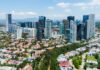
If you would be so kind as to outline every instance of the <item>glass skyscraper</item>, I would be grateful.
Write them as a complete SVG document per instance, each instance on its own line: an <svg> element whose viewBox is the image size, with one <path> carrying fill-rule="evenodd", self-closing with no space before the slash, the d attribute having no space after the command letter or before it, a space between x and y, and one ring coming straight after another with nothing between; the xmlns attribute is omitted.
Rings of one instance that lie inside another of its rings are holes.
<svg viewBox="0 0 100 70"><path fill-rule="evenodd" d="M77 40L81 40L84 39L84 27L83 22L82 22L78 20L76 21L77 27Z"/></svg>
<svg viewBox="0 0 100 70"><path fill-rule="evenodd" d="M76 33L77 29L74 16L69 16L67 17L68 23L67 36L68 43L69 42L75 42L77 37L77 31Z"/></svg>
<svg viewBox="0 0 100 70"><path fill-rule="evenodd" d="M89 14L91 15L84 15L83 18L84 30L84 39L88 39L94 36L95 32L95 20L94 22L95 15L93 14Z"/></svg>
<svg viewBox="0 0 100 70"><path fill-rule="evenodd" d="M45 38L45 25L46 17L45 16L41 16L40 15L39 20L36 24L37 34L37 40L43 40L41 39Z"/></svg>
<svg viewBox="0 0 100 70"><path fill-rule="evenodd" d="M66 38L67 35L67 31L69 30L66 30L70 27L68 25L68 21L69 20L65 19L63 21L63 33Z"/></svg>
<svg viewBox="0 0 100 70"><path fill-rule="evenodd" d="M7 14L6 17L6 30L7 32L11 32L12 28L11 29L12 19L12 15L11 14Z"/></svg>

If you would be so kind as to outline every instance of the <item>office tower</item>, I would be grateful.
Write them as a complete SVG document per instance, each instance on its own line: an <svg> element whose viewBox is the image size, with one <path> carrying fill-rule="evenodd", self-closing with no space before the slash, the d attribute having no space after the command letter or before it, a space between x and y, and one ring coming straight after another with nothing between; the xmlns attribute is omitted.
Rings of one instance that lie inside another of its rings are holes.
<svg viewBox="0 0 100 70"><path fill-rule="evenodd" d="M75 21L72 21L71 19L70 24L70 42L73 42L71 43L76 42L77 34L77 29Z"/></svg>
<svg viewBox="0 0 100 70"><path fill-rule="evenodd" d="M37 40L43 40L41 39L45 38L45 25L46 17L42 16L39 17L39 22L36 23L37 33Z"/></svg>
<svg viewBox="0 0 100 70"><path fill-rule="evenodd" d="M72 43L76 41L77 33L77 29L74 16L69 16L67 17L68 23L67 36L67 38L68 42L72 42Z"/></svg>
<svg viewBox="0 0 100 70"><path fill-rule="evenodd" d="M11 14L7 14L6 17L6 30L7 32L11 32L11 28L10 30L11 27L12 21L12 15Z"/></svg>
<svg viewBox="0 0 100 70"><path fill-rule="evenodd" d="M33 27L33 23L31 22L27 22L29 21L25 22L19 22L20 27L24 27L31 28Z"/></svg>
<svg viewBox="0 0 100 70"><path fill-rule="evenodd" d="M84 39L88 39L94 36L95 32L95 25L94 18L95 18L94 14L89 14L91 15L84 15L83 17L84 29Z"/></svg>
<svg viewBox="0 0 100 70"><path fill-rule="evenodd" d="M75 21L75 20L74 16L69 16L67 17L68 23L68 28L70 28L70 21Z"/></svg>
<svg viewBox="0 0 100 70"><path fill-rule="evenodd" d="M36 28L36 22L32 22L32 28Z"/></svg>
<svg viewBox="0 0 100 70"><path fill-rule="evenodd" d="M34 26L32 24L34 23L30 22L25 22L26 27L28 28L32 28Z"/></svg>
<svg viewBox="0 0 100 70"><path fill-rule="evenodd" d="M67 37L67 33L69 26L68 25L68 21L69 20L65 19L63 21L63 33L65 37Z"/></svg>
<svg viewBox="0 0 100 70"><path fill-rule="evenodd" d="M60 21L60 25L59 26L60 30L60 34L63 35L64 35L64 26L63 21Z"/></svg>
<svg viewBox="0 0 100 70"><path fill-rule="evenodd" d="M77 28L77 40L80 40L84 39L84 35L83 37L84 33L84 27L83 22L79 21L81 20L76 20Z"/></svg>
<svg viewBox="0 0 100 70"><path fill-rule="evenodd" d="M94 14L90 14L89 16L89 20L88 21L89 25L87 26L90 26L90 31L88 37L90 37L90 38L94 36L95 34L95 20L94 22L95 18L95 15Z"/></svg>
<svg viewBox="0 0 100 70"><path fill-rule="evenodd" d="M47 19L45 23L45 38L47 39L51 38L51 37L52 29L51 31L52 20L48 19Z"/></svg>

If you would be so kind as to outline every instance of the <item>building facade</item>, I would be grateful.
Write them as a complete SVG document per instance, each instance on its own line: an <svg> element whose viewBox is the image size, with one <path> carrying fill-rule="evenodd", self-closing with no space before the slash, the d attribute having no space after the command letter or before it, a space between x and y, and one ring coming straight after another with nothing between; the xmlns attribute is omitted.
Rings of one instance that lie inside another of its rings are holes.
<svg viewBox="0 0 100 70"><path fill-rule="evenodd" d="M63 33L65 38L67 38L67 36L69 29L68 21L69 20L65 19L63 21Z"/></svg>
<svg viewBox="0 0 100 70"><path fill-rule="evenodd" d="M67 41L72 43L75 42L76 42L77 34L77 29L75 21L75 17L73 16L68 16L67 18L68 22L67 31Z"/></svg>
<svg viewBox="0 0 100 70"><path fill-rule="evenodd" d="M45 38L45 25L46 17L45 16L41 16L40 15L39 20L40 21L36 22L37 36L37 40L43 40L41 39Z"/></svg>
<svg viewBox="0 0 100 70"><path fill-rule="evenodd" d="M12 14L7 14L6 17L6 31L8 32L12 32L12 25L11 27L12 21Z"/></svg>
<svg viewBox="0 0 100 70"><path fill-rule="evenodd" d="M45 38L47 39L51 38L52 34L51 36L52 30L51 31L52 26L51 28L52 24L52 20L48 19L47 19L45 23Z"/></svg>
<svg viewBox="0 0 100 70"><path fill-rule="evenodd" d="M84 30L84 39L88 39L94 36L95 34L95 23L94 19L95 21L94 17L95 18L94 14L89 14L91 15L84 15L83 18Z"/></svg>
<svg viewBox="0 0 100 70"><path fill-rule="evenodd" d="M76 42L77 38L76 40L77 36L77 27L75 21L72 21L71 19L70 24L70 41L68 42L74 43L72 42Z"/></svg>

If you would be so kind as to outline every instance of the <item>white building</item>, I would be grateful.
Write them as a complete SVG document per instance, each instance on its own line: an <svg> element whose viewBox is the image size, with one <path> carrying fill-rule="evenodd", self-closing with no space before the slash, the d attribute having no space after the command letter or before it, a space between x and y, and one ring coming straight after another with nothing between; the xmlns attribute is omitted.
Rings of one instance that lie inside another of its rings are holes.
<svg viewBox="0 0 100 70"><path fill-rule="evenodd" d="M0 27L0 31L6 32L6 28L7 27L4 26Z"/></svg>
<svg viewBox="0 0 100 70"><path fill-rule="evenodd" d="M45 38L47 39L51 38L52 34L51 35L52 31L51 29L52 21L52 20L47 19L45 22Z"/></svg>
<svg viewBox="0 0 100 70"><path fill-rule="evenodd" d="M87 39L93 37L95 34L95 22L94 19L95 21L94 17L95 18L94 14L90 14L89 17L87 25Z"/></svg>
<svg viewBox="0 0 100 70"><path fill-rule="evenodd" d="M18 28L16 34L17 38L16 36L16 39L21 39L22 37L22 28Z"/></svg>
<svg viewBox="0 0 100 70"><path fill-rule="evenodd" d="M60 30L58 26L53 26L52 29L52 34L51 32L52 38L58 38L62 36L60 33Z"/></svg>
<svg viewBox="0 0 100 70"><path fill-rule="evenodd" d="M27 33L28 34L27 37L30 38L34 38L35 40L36 36L36 28L22 28L22 33Z"/></svg>
<svg viewBox="0 0 100 70"><path fill-rule="evenodd" d="M71 43L76 42L77 34L77 27L75 22L74 21L70 21L70 42L73 42Z"/></svg>
<svg viewBox="0 0 100 70"><path fill-rule="evenodd" d="M84 31L85 29L84 33L85 31L84 36L85 34L85 39L88 39L94 36L95 36L95 15L93 14L89 14L91 15L84 15L83 18L83 22L85 26Z"/></svg>

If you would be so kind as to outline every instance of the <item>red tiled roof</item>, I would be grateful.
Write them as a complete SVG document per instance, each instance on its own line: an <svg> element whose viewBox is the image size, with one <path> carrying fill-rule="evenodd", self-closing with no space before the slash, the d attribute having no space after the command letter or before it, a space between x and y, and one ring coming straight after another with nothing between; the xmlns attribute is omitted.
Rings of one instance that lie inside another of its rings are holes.
<svg viewBox="0 0 100 70"><path fill-rule="evenodd" d="M59 66L70 67L70 65L69 61L63 61L59 63Z"/></svg>

